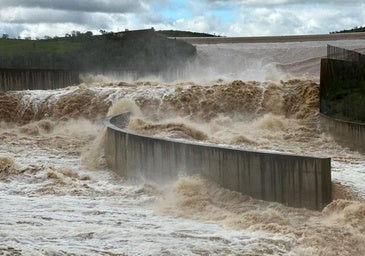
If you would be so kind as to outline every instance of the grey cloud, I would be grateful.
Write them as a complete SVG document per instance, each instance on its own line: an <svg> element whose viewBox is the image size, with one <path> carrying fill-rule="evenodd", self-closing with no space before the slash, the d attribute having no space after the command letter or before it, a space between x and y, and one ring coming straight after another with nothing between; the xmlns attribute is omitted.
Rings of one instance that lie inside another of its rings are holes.
<svg viewBox="0 0 365 256"><path fill-rule="evenodd" d="M168 23L168 22L161 14L157 13L152 14L150 13L145 13L141 15L140 14L139 19L140 19L142 23L151 24L159 24Z"/></svg>
<svg viewBox="0 0 365 256"><path fill-rule="evenodd" d="M63 23L70 23L91 26L91 27L108 28L108 24L114 22L111 16L107 14L103 13L86 13L84 12L80 13L76 12L58 11L54 11L50 12L49 10L36 8L35 9L21 8L15 8L11 10L5 9L0 10L0 21L5 22L11 24L37 24L42 23L46 24ZM122 14L117 14L119 23L125 20Z"/></svg>
<svg viewBox="0 0 365 256"><path fill-rule="evenodd" d="M63 0L59 1L41 0L2 0L0 4L0 8L14 7L39 8L70 11L85 12L92 12L115 13L128 13L144 11L148 5L148 1L125 0L121 1L105 0Z"/></svg>

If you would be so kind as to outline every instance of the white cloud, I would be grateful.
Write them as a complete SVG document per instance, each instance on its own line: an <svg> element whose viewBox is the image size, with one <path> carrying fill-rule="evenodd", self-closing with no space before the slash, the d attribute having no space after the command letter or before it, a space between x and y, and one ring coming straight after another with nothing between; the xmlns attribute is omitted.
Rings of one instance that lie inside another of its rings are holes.
<svg viewBox="0 0 365 256"><path fill-rule="evenodd" d="M328 33L332 31L347 29L356 26L365 25L365 18L363 14L365 5L360 5L355 9L351 6L339 8L335 5L329 5L325 8L321 8L317 5L308 5L301 8L295 8L291 6L263 7L252 7L242 6L235 11L236 17L229 26L228 33L233 36L252 36L275 35L308 34L315 34Z"/></svg>
<svg viewBox="0 0 365 256"><path fill-rule="evenodd" d="M24 25L19 35L23 38L27 37L36 38L38 37L41 38L46 35L51 36L63 36L67 33L69 33L74 30L81 31L86 31L87 27L81 25L77 25L70 23L63 23L53 24L51 25L43 23L38 23L40 24ZM56 33L54 32L57 31Z"/></svg>
<svg viewBox="0 0 365 256"><path fill-rule="evenodd" d="M175 29L205 33L207 33L219 35L226 35L227 29L227 24L217 17L208 13L208 14L191 18L185 19L179 19L175 21L172 25Z"/></svg>
<svg viewBox="0 0 365 256"><path fill-rule="evenodd" d="M174 25L177 27L182 29L183 30L197 31L200 32L204 31L208 31L212 28L211 27L209 23L209 19L207 17L203 16L199 16L189 19L179 19L174 22Z"/></svg>
<svg viewBox="0 0 365 256"><path fill-rule="evenodd" d="M154 27L156 29L173 29L212 33L227 36L249 36L272 35L307 34L329 33L331 31L341 30L365 25L365 5L358 0L342 1L334 1L274 0L270 1L258 0L215 0L195 1L189 0L176 4L170 0L157 0L153 1L139 0L114 1L110 0L81 0L77 1L71 0L56 1L44 0L0 0L0 25L3 31L13 36L22 35L29 35L41 37L45 35L63 35L73 30L87 31L85 30L97 31L102 30L113 31Z"/></svg>

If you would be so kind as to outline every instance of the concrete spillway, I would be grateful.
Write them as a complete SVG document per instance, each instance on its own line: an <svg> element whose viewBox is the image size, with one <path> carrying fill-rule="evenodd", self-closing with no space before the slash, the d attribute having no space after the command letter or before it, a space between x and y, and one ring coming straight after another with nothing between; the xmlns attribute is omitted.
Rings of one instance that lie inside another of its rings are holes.
<svg viewBox="0 0 365 256"><path fill-rule="evenodd" d="M136 134L124 129L129 121L129 113L108 118L104 121L107 128L105 147L105 155L109 167L120 175L129 178L145 178L158 181L174 178L181 174L199 174L211 179L225 188L260 199L279 202L289 206L321 210L331 201L331 167L329 158L321 158L284 154L250 151L231 148L200 144L167 139L163 139Z"/></svg>
<svg viewBox="0 0 365 256"><path fill-rule="evenodd" d="M358 32L354 33L344 33L324 34L302 35L275 36L268 36L246 37L183 37L177 38L192 44L211 44L234 43L272 43L293 42L320 41L348 40L365 39L365 32Z"/></svg>

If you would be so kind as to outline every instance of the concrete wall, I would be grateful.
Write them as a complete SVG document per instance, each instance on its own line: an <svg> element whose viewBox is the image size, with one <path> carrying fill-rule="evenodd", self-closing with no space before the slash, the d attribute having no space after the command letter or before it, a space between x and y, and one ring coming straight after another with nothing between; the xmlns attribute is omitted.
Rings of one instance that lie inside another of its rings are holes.
<svg viewBox="0 0 365 256"><path fill-rule="evenodd" d="M365 123L363 122L365 117L364 91L365 77L364 73L365 63L365 55L352 51L328 45L327 48L327 58L321 59L320 90L320 123L322 131L331 134L337 142L354 150L365 152ZM359 121L363 123L340 120L340 118Z"/></svg>
<svg viewBox="0 0 365 256"><path fill-rule="evenodd" d="M0 69L0 91L18 90L53 89L62 88L71 85L79 83L79 73L75 71L59 70L32 69L31 69Z"/></svg>
<svg viewBox="0 0 365 256"><path fill-rule="evenodd" d="M365 124L345 121L332 118L322 114L320 116L321 129L325 132L330 134L334 137L337 142L354 150L359 150L357 151L365 153Z"/></svg>
<svg viewBox="0 0 365 256"><path fill-rule="evenodd" d="M176 39L182 40L189 43L194 44L210 44L233 43L265 43L288 42L318 41L344 40L365 39L365 32L359 33L343 33L329 34L307 35L302 35L280 36L271 36L249 37L176 37Z"/></svg>
<svg viewBox="0 0 365 256"><path fill-rule="evenodd" d="M321 210L331 201L331 184L330 159L299 156L294 155L248 151L202 144L182 142L173 140L145 136L121 129L129 122L129 114L124 114L104 120L107 128L105 147L105 153L108 166L123 177L135 179L144 178L160 182L175 178L181 174L200 174L216 182L225 188L260 199L279 202L289 206L298 207L305 207L310 209Z"/></svg>

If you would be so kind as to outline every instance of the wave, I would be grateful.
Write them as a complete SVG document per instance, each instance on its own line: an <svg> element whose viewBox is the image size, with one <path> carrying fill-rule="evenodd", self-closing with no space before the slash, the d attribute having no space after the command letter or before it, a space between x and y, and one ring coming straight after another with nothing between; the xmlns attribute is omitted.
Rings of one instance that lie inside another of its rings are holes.
<svg viewBox="0 0 365 256"><path fill-rule="evenodd" d="M208 136L203 132L193 127L181 122L179 123L175 123L168 120L164 121L167 123L162 123L156 124L145 121L137 118L133 118L130 122L127 128L141 134L155 135L158 134L163 137L171 137L188 139L193 140L207 140Z"/></svg>
<svg viewBox="0 0 365 256"><path fill-rule="evenodd" d="M301 80L297 79L278 83L270 82L245 82L238 80L228 83L218 83L207 86L192 85L184 88L177 88L176 93L164 98L160 112L173 115L188 116L194 119L209 120L221 114L249 119L265 113L271 113L283 115L287 117L294 117L299 118L313 116L317 113L317 109L319 102L318 91L319 87L318 84L311 80Z"/></svg>
<svg viewBox="0 0 365 256"><path fill-rule="evenodd" d="M320 131L318 119L319 97L319 86L316 80L303 78L276 82L270 81L265 82L236 80L232 81L218 80L200 84L191 82L159 83L146 81L132 82L127 85L116 82L108 82L100 84L83 84L61 90L46 91L9 92L0 94L0 103L2 107L0 119L8 123L23 124L19 129L24 134L35 136L50 134L60 134L62 130L74 132L79 129L86 134L83 126L95 127L94 123L100 123L105 116L128 111L134 113L129 129L146 134L174 138L205 141L210 143L229 144L249 149L282 151L303 154L335 155L344 150L330 137L326 136ZM60 139L59 147L66 147ZM47 140L41 141L37 143L47 143ZM101 146L93 145L100 150ZM75 148L76 153L80 150Z"/></svg>
<svg viewBox="0 0 365 256"><path fill-rule="evenodd" d="M300 153L337 156L339 161L350 162L363 161L363 156L346 150L335 143L333 139L321 133L318 126L319 87L317 81L304 78L276 82L240 81L230 81L218 80L203 84L185 82L169 84L146 82L130 83L126 85L109 81L99 86L85 84L61 90L43 92L37 91L0 93L3 120L0 124L0 139L13 147L16 155L16 148L31 152L38 148L54 151L58 157L71 156L81 161L87 170L105 169L105 161L103 153L104 133L101 118L130 110L133 114L129 129L145 134L189 140L198 140L209 143L230 144L243 148ZM295 242L285 242L285 250L304 255L329 255L339 253L343 255L361 255L365 253L364 238L364 200L349 188L338 183L334 184L335 200L321 212L286 207L280 204L262 201L224 189L213 182L198 176L181 177L172 184L156 185L147 183L122 194L131 198L142 195L153 199L151 206L156 213L177 217L196 219L200 221L214 222L231 229L245 230L289 237ZM3 182L19 178L38 185L21 192L28 196L63 195L119 195L122 184L104 187L92 179L96 172L82 172L73 169L72 165L64 166L40 165L20 167L13 161L14 157L0 158L0 178Z"/></svg>
<svg viewBox="0 0 365 256"><path fill-rule="evenodd" d="M209 85L205 84L199 85L192 83L163 84L158 87L173 88L173 93L171 90L163 92L161 99L151 98L142 91L134 95L134 99L128 98L145 113L149 113L148 108L154 107L157 115L167 114L183 116L189 116L195 119L209 120L221 114L232 116L236 115L250 117L254 117L259 114L270 113L283 115L287 117L298 116L297 118L312 116L316 113L318 105L318 85L315 81L295 79L276 83L272 82L245 82L238 80L231 82L218 81ZM148 83L136 82L133 88L110 84L107 89L88 88L87 86L82 86L46 93L42 91L29 92L9 92L0 94L0 102L2 109L0 113L2 120L9 122L17 122L21 123L48 118L63 120L82 117L93 120L105 116L111 106L138 88L153 90L158 86Z"/></svg>
<svg viewBox="0 0 365 256"><path fill-rule="evenodd" d="M32 91L0 93L0 102L2 109L0 112L0 119L6 122L25 123L32 121L36 121L49 118L57 120L65 120L82 117L95 120L105 115L109 107L108 103L104 101L106 96L98 94L94 91L87 88L77 88L73 90L43 91Z"/></svg>
<svg viewBox="0 0 365 256"><path fill-rule="evenodd" d="M165 214L176 217L191 218L201 221L214 221L224 226L239 230L243 229L253 231L270 233L275 236L279 234L293 237L298 243L290 250L299 254L310 255L334 255L338 253L342 255L362 255L365 251L365 246L362 242L365 237L364 232L365 214L365 202L344 200L339 199L334 201L324 209L322 213L308 210L286 207L280 204L257 200L239 193L224 189L212 182L198 176L179 177L181 178L170 186L163 188L164 194L154 203L153 208L158 214Z"/></svg>
<svg viewBox="0 0 365 256"><path fill-rule="evenodd" d="M0 157L0 179L2 179L2 177L13 174L17 174L23 172L18 168L16 167L12 158L8 157Z"/></svg>
<svg viewBox="0 0 365 256"><path fill-rule="evenodd" d="M282 64L278 63L277 66L279 68L284 72L287 72L296 75L306 74L310 74L313 76L319 76L320 66L320 62L322 57L311 57L313 58L308 58L303 60L291 62L292 63L284 63Z"/></svg>

